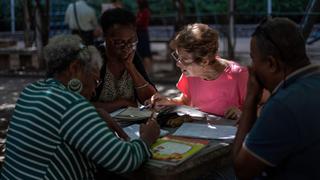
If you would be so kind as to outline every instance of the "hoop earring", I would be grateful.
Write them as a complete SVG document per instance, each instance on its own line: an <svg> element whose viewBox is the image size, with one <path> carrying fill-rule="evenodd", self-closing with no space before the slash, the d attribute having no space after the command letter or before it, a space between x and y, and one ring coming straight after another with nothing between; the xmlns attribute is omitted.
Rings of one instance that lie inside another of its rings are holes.
<svg viewBox="0 0 320 180"><path fill-rule="evenodd" d="M72 78L74 79L72 79L68 82L67 89L73 92L81 93L79 92L81 92L83 87L82 82L78 79Z"/></svg>

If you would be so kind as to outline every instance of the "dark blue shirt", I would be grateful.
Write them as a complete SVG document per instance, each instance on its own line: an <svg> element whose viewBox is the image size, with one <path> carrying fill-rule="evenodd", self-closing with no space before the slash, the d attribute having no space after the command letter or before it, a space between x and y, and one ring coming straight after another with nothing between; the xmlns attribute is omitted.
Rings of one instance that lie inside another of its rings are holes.
<svg viewBox="0 0 320 180"><path fill-rule="evenodd" d="M286 81L280 84L278 88L274 91L262 110L260 115L247 137L244 144L247 151L271 167L268 175L281 179L320 179L320 119L319 115L320 109L320 66L311 65L303 68L291 74Z"/></svg>

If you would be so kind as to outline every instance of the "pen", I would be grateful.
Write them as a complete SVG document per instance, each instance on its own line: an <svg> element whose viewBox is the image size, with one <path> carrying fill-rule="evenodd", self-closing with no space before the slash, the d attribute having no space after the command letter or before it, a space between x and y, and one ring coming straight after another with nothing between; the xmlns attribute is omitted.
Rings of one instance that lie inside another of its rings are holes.
<svg viewBox="0 0 320 180"><path fill-rule="evenodd" d="M151 108L152 105L150 104L146 105L147 106L144 105L140 106L139 109L140 111L144 111L143 110Z"/></svg>

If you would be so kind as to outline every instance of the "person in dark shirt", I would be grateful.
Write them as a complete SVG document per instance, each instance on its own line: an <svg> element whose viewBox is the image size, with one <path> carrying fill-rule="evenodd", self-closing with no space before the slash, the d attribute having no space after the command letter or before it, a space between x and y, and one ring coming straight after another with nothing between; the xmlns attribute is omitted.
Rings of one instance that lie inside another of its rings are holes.
<svg viewBox="0 0 320 180"><path fill-rule="evenodd" d="M306 53L305 41L299 27L292 21L286 18L274 18L262 22L256 29L252 36L251 42L250 53L252 60L252 66L250 72L247 94L242 114L239 121L239 125L234 144L234 161L235 171L239 179L252 179L266 176L266 179L320 179L319 167L320 155L320 136L319 131L320 127L320 123L318 115L320 104L320 66L311 64ZM264 88L268 90L271 94L269 98L261 110L259 117L257 117L257 109Z"/></svg>

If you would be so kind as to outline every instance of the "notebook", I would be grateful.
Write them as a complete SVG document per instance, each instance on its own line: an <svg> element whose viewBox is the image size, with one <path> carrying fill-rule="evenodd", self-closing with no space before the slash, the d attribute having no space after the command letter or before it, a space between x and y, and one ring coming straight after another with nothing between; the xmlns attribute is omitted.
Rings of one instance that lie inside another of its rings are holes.
<svg viewBox="0 0 320 180"><path fill-rule="evenodd" d="M180 164L191 157L196 154L205 147L209 144L209 141L207 140L191 138L186 138L182 137L172 136L169 135L159 139L151 146L152 158L146 163L149 165L160 167L164 165L169 165L176 166Z"/></svg>
<svg viewBox="0 0 320 180"><path fill-rule="evenodd" d="M203 123L189 123L185 122L177 129L173 135L178 136L191 137L195 138L214 139L225 140L230 139L234 139L236 134L237 128L233 126L217 125L207 124Z"/></svg>
<svg viewBox="0 0 320 180"><path fill-rule="evenodd" d="M121 121L122 120L126 121L130 121L141 120L146 119L150 117L152 113L151 111L146 109L144 110L139 110L139 108L133 107L126 107L128 108L123 108L118 110L111 113L110 112L111 117L115 118Z"/></svg>

